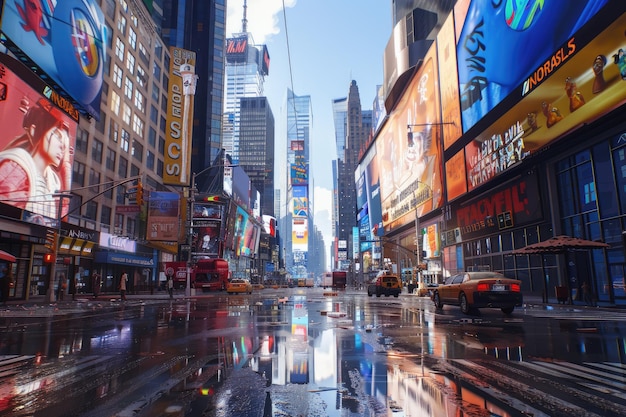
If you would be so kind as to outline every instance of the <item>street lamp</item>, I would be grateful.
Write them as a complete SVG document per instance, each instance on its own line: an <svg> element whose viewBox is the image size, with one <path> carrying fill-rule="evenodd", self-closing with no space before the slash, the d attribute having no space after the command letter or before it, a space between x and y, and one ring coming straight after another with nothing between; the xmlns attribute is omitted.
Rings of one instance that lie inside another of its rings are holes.
<svg viewBox="0 0 626 417"><path fill-rule="evenodd" d="M72 198L72 195L61 192L52 194L52 197L58 198L58 209L56 219L56 224L53 233L52 251L53 253L50 268L48 282L48 286L46 294L46 302L52 303L56 301L54 290L54 286L56 271L56 267L58 255L58 250L61 231L61 224L63 216L62 212L63 206L63 198Z"/></svg>

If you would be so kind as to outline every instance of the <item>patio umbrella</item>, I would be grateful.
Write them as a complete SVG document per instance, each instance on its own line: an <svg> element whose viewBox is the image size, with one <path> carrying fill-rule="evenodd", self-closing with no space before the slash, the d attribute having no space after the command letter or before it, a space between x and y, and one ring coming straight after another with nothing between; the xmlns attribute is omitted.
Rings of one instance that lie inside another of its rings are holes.
<svg viewBox="0 0 626 417"><path fill-rule="evenodd" d="M11 262L16 262L16 257L11 254L7 252L0 250L0 260Z"/></svg>
<svg viewBox="0 0 626 417"><path fill-rule="evenodd" d="M603 242L587 240L579 238L564 235L560 235L541 242L531 244L512 252L515 254L557 254L575 250L586 250L607 248L611 246Z"/></svg>
<svg viewBox="0 0 626 417"><path fill-rule="evenodd" d="M534 243L513 251L513 254L519 255L528 254L566 254L571 251L608 248L610 245L603 242L593 241L564 235L560 235L551 238L545 241ZM548 302L547 284L544 278L544 293L543 298L544 302ZM568 279L567 286L568 293L571 294L571 286ZM545 277L545 269L544 260L542 256L542 267ZM571 297L568 297L571 305L572 303Z"/></svg>

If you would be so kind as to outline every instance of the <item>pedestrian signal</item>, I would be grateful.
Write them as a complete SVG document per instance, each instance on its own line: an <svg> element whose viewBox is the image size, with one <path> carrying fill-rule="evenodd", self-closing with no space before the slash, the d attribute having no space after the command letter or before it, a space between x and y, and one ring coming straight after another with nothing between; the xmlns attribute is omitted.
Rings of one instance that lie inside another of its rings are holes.
<svg viewBox="0 0 626 417"><path fill-rule="evenodd" d="M44 262L47 263L53 263L54 261L54 254L50 253L48 253L44 255Z"/></svg>

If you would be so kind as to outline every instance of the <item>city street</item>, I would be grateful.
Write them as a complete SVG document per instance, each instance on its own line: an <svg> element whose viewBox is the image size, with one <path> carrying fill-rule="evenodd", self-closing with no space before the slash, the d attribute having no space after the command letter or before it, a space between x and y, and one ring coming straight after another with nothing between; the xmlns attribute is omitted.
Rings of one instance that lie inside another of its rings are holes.
<svg viewBox="0 0 626 417"><path fill-rule="evenodd" d="M172 301L163 293L131 296L123 303L114 295L53 304L16 304L0 307L0 416L395 416L609 416L626 415L626 310L553 304L546 306L533 299L507 317L498 309L484 309L472 315L463 315L457 307L447 306L437 311L429 299L403 293L396 297L368 297L365 291L333 291L320 288L265 289L247 295L203 294L186 300L180 293Z"/></svg>

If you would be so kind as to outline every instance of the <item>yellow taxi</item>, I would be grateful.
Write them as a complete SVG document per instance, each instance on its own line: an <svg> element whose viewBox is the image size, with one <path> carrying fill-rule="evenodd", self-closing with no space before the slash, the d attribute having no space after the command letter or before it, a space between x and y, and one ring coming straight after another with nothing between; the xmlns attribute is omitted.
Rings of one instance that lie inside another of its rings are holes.
<svg viewBox="0 0 626 417"><path fill-rule="evenodd" d="M227 293L231 294L234 293L247 293L251 294L253 290L253 286L248 280L244 279L232 279L227 283L226 288Z"/></svg>

